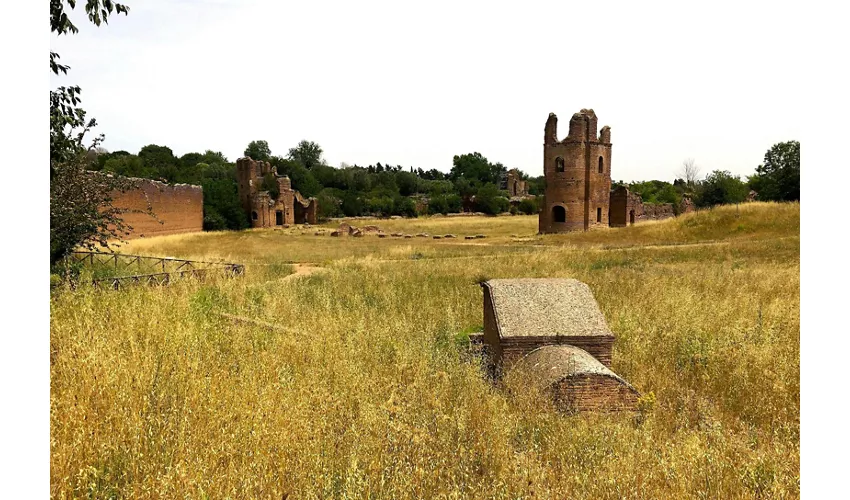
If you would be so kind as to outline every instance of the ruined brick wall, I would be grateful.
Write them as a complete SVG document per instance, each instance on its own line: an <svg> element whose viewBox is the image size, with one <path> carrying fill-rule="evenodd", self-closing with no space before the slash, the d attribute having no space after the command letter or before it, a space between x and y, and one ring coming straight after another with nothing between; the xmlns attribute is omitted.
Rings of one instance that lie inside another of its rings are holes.
<svg viewBox="0 0 850 500"><path fill-rule="evenodd" d="M694 210L693 204L689 199L684 198L678 208L671 203L659 204L644 204L640 196L621 186L611 194L610 203L611 216L610 223L611 227L622 227L642 221L653 220L661 220L674 217L679 213L686 213Z"/></svg>
<svg viewBox="0 0 850 500"><path fill-rule="evenodd" d="M550 345L571 345L585 350L605 366L610 368L611 362L611 355L614 341L613 337L595 336L569 337L564 336L560 337L553 336L549 337L516 337L502 339L499 347L498 362L505 370L509 369L522 358L539 347ZM486 334L486 313L485 315L485 336Z"/></svg>
<svg viewBox="0 0 850 500"><path fill-rule="evenodd" d="M546 188L539 218L539 233L554 233L589 229L598 226L607 226L609 218L611 173L611 156L610 127L603 127L601 134L597 135L597 118L593 110L584 109L571 117L569 135L562 141L557 140L557 116L551 112L546 123L544 135L544 173Z"/></svg>
<svg viewBox="0 0 850 500"><path fill-rule="evenodd" d="M305 198L298 192L294 190L294 222L297 224L302 224L306 223L313 224L317 224L317 213L318 203L316 198Z"/></svg>
<svg viewBox="0 0 850 500"><path fill-rule="evenodd" d="M675 217L676 215L673 204L669 203L663 204L643 204L644 214L642 218L644 220L660 220Z"/></svg>
<svg viewBox="0 0 850 500"><path fill-rule="evenodd" d="M527 189L527 183L521 179L521 175L515 168L507 172L503 189L507 190L510 197L519 196L525 196L528 194Z"/></svg>
<svg viewBox="0 0 850 500"><path fill-rule="evenodd" d="M610 212L609 225L612 227L626 227L629 223L629 193L627 188L620 186L610 196Z"/></svg>
<svg viewBox="0 0 850 500"><path fill-rule="evenodd" d="M274 168L269 162L255 161L249 157L237 159L236 165L238 190L238 195L243 208L249 215L252 228L265 228L306 222L317 224L317 204L314 198L304 199L298 191L292 189L291 181L288 176L275 176L280 194L276 200L272 198L267 191L261 191L261 183L264 176L274 172Z"/></svg>
<svg viewBox="0 0 850 500"><path fill-rule="evenodd" d="M236 163L237 185L237 192L244 211L250 214L254 207L254 198L258 192L259 188L259 183L262 178L259 174L260 169L256 162L249 157L237 159ZM252 227L254 220L252 216Z"/></svg>
<svg viewBox="0 0 850 500"><path fill-rule="evenodd" d="M616 379L608 376L587 374L568 377L554 384L550 389L555 403L561 410L569 412L588 411L603 411L636 410L639 396L636 390Z"/></svg>
<svg viewBox="0 0 850 500"><path fill-rule="evenodd" d="M295 191L290 190L288 191L282 191L276 200L271 197L268 192L264 191L257 193L251 200L251 224L252 228L263 228L279 226L285 224L290 225L295 223Z"/></svg>
<svg viewBox="0 0 850 500"><path fill-rule="evenodd" d="M128 238L133 238L201 231L203 227L203 192L200 186L184 184L170 185L157 181L142 179L134 179L138 185L137 189L122 193L118 192L113 193L113 206L146 213L149 204L156 216L162 223L145 213L130 212L122 215L124 222L133 228Z"/></svg>

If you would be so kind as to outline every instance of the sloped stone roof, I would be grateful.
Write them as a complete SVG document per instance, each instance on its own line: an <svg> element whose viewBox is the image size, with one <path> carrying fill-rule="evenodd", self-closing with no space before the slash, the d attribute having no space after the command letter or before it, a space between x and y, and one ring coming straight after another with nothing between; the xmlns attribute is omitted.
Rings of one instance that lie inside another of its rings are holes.
<svg viewBox="0 0 850 500"><path fill-rule="evenodd" d="M513 369L533 375L532 380L541 388L545 388L568 377L582 375L595 375L609 377L631 388L630 384L609 369L587 352L577 347L569 345L552 345L541 347L531 352L517 362Z"/></svg>
<svg viewBox="0 0 850 500"><path fill-rule="evenodd" d="M544 278L526 278L522 279L492 279L481 284L489 290L498 330L500 338L548 336L613 336L590 289L586 284L574 279Z"/></svg>

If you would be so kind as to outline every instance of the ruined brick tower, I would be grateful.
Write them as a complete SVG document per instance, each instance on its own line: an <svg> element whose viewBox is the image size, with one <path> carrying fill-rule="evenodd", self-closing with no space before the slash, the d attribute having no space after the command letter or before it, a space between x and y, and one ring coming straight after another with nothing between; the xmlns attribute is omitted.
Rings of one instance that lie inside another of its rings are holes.
<svg viewBox="0 0 850 500"><path fill-rule="evenodd" d="M545 126L544 147L544 174L546 187L539 217L539 233L554 233L583 230L587 230L594 226L607 226L611 183L611 154L610 127L604 126L597 136L597 117L592 109L583 109L571 117L568 136L560 142L557 137L557 118L554 113L550 113Z"/></svg>
<svg viewBox="0 0 850 500"><path fill-rule="evenodd" d="M308 223L317 224L317 200L313 198L305 198L296 190L292 189L290 177L277 175L269 162L255 161L248 157L237 159L236 166L238 196L243 208L250 218L251 228L272 227ZM262 182L265 176L274 176L279 192L277 199L272 198L269 192L261 189Z"/></svg>

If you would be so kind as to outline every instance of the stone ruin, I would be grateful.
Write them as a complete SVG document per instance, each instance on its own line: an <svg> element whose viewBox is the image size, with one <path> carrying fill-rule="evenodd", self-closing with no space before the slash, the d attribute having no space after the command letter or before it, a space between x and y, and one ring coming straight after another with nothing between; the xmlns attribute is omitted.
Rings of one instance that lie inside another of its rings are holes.
<svg viewBox="0 0 850 500"><path fill-rule="evenodd" d="M610 369L612 348L615 337L608 327L588 285L573 279L542 279L494 279L482 283L484 304L484 332L482 338L488 370L493 377L498 379L509 373L517 373L550 395L559 409L568 412L595 410L636 410L639 394L633 387Z"/></svg>
<svg viewBox="0 0 850 500"><path fill-rule="evenodd" d="M611 130L607 125L598 130L598 119L593 109L583 109L571 116L568 135L563 139L558 138L558 119L554 113L550 113L544 128L544 165L545 191L539 214L539 233L561 233L573 231L585 231L597 227L622 227L645 220L665 219L683 213L693 211L693 203L687 198L678 207L671 204L643 204L639 196L622 187L611 192L612 153Z"/></svg>
<svg viewBox="0 0 850 500"><path fill-rule="evenodd" d="M317 198L305 198L298 191L293 189L289 177L277 175L270 162L256 161L248 157L237 159L236 166L238 196L244 211L250 216L251 228L286 227L293 224L317 224ZM268 190L261 190L263 179L267 176L273 176L278 187L279 195L276 199L272 198Z"/></svg>
<svg viewBox="0 0 850 500"><path fill-rule="evenodd" d="M642 221L653 220L660 220L674 217L680 214L695 211L694 205L690 198L684 197L678 207L671 203L657 204L644 204L640 195L630 191L623 185L612 191L610 199L609 222L610 227L625 227Z"/></svg>

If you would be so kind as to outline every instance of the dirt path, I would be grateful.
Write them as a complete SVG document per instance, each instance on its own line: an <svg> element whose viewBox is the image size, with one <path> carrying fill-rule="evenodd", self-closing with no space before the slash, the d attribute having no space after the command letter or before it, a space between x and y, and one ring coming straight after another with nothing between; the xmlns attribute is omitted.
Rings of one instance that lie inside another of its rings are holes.
<svg viewBox="0 0 850 500"><path fill-rule="evenodd" d="M325 268L315 265L311 263L292 263L293 269L293 273L281 279L280 281L286 281L294 279L300 277L307 276L317 272L325 271Z"/></svg>

